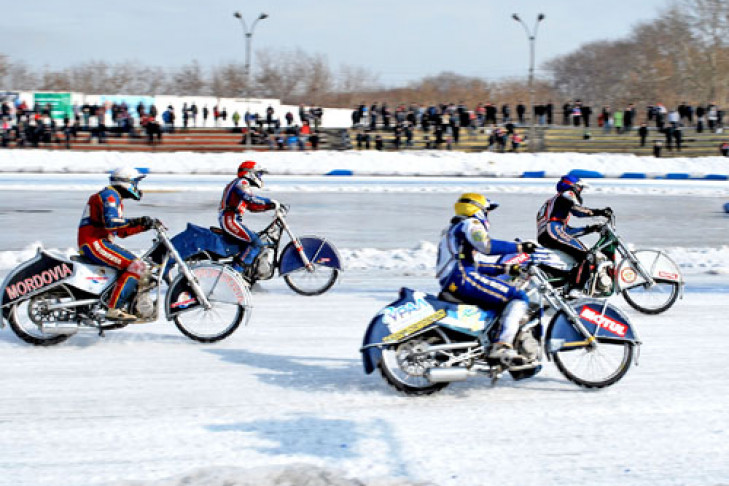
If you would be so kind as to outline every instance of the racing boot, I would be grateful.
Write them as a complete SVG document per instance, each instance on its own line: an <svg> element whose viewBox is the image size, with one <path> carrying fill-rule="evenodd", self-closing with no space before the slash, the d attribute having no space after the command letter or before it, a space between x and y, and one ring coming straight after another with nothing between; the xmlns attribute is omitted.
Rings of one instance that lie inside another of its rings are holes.
<svg viewBox="0 0 729 486"><path fill-rule="evenodd" d="M498 359L503 364L507 366L520 366L526 364L527 360L522 356L508 343L495 343L492 347L488 357L494 359Z"/></svg>
<svg viewBox="0 0 729 486"><path fill-rule="evenodd" d="M128 313L120 308L109 308L107 311L105 316L107 320L121 322L129 322L137 320L137 316Z"/></svg>

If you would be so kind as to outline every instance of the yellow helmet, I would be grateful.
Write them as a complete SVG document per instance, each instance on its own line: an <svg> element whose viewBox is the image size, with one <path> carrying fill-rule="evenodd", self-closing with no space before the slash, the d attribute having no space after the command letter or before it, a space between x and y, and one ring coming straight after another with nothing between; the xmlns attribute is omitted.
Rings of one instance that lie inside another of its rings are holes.
<svg viewBox="0 0 729 486"><path fill-rule="evenodd" d="M486 215L487 212L496 208L498 204L491 201L482 194L474 193L464 193L458 199L454 207L456 215L461 216L470 217L481 211Z"/></svg>

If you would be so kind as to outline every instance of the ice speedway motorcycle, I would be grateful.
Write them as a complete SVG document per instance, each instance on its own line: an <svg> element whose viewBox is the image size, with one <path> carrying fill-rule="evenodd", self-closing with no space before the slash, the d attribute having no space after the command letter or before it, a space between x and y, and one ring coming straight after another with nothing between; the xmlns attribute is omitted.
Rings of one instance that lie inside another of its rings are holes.
<svg viewBox="0 0 729 486"><path fill-rule="evenodd" d="M322 294L331 288L337 279L341 270L341 259L335 246L326 239L315 236L297 237L292 231L285 218L289 208L283 205L276 209L271 223L258 233L264 246L252 265L241 268L241 275L252 287L257 281L272 279L277 271L291 289L302 295L313 296ZM189 262L209 261L225 264L232 268L238 265L234 258L244 250L238 241L233 240L217 227L205 228L189 223L185 230L172 238L172 242L177 249L181 258ZM285 232L291 240L285 245L281 244L282 237Z"/></svg>
<svg viewBox="0 0 729 486"><path fill-rule="evenodd" d="M551 360L567 379L582 387L599 388L610 386L623 378L637 358L640 341L627 316L607 300L589 299L570 301L550 284L550 278L537 264L528 263L524 274L513 281L527 292L530 302L527 319L523 320L513 346L527 361L516 366L508 366L488 356L491 344L498 335L500 312L482 309L459 301L449 294L432 295L406 288L401 289L399 298L378 312L367 328L361 349L364 368L367 375L379 369L384 380L397 390L409 395L426 395L439 391L452 382L461 381L477 375L489 376L493 383L507 371L516 380L532 377L540 371L544 362Z"/></svg>
<svg viewBox="0 0 729 486"><path fill-rule="evenodd" d="M598 240L589 250L581 271L587 272L588 276L582 288L576 289L582 295L597 298L606 298L619 293L631 307L645 314L659 314L669 309L683 293L684 279L679 267L665 252L651 249L631 250L615 230L615 216L611 215L608 221L601 227ZM569 271L577 262L572 256L558 250L549 250L553 257L539 262L541 267L549 277L552 286L562 289L568 294L570 278ZM525 263L531 259L527 254L513 254L498 258L497 262L506 264Z"/></svg>
<svg viewBox="0 0 729 486"><path fill-rule="evenodd" d="M199 262L189 266L180 258L162 223L155 219L156 240L142 258L147 263L148 271L140 280L136 294L130 302L130 312L137 316L137 320L129 322L110 322L105 317L109 297L120 272L113 268L95 264L81 256L59 256L40 248L35 257L21 264L5 278L0 299L3 319L20 339L31 344L45 346L57 344L82 331L98 332L101 336L107 331L119 329L131 324L155 322L160 316L163 307L167 320L173 320L176 326L185 336L200 342L215 342L227 337L250 318L252 306L248 284L237 273L227 266L214 262ZM171 280L165 296L161 292L165 268L170 258L179 260L177 277Z"/></svg>

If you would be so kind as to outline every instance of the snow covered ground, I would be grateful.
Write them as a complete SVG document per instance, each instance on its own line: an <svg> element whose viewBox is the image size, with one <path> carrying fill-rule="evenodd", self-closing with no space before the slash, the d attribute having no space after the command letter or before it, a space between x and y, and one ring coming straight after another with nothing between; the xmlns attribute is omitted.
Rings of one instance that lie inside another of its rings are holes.
<svg viewBox="0 0 729 486"><path fill-rule="evenodd" d="M468 166L457 153L404 160L395 154L385 161L374 178L309 177L366 163L360 153L322 155L331 165L303 153L264 160L277 175L269 177L266 195L292 204L289 221L298 233L326 235L342 250L346 268L339 283L326 295L310 298L295 295L280 278L264 283L254 295L255 310L249 324L218 345L201 345L190 341L164 320L98 336L78 335L56 348L40 349L23 344L6 327L0 333L0 485L321 485L584 485L729 485L729 423L725 408L729 395L729 383L725 378L729 332L729 217L720 208L729 197L727 181L597 181L585 197L596 206L609 205L617 211L619 232L637 246L668 249L687 276L686 296L664 315L644 316L615 300L629 314L644 341L639 362L618 385L601 391L584 391L565 380L550 363L535 379L517 382L505 377L493 389L485 378L454 384L437 396L410 399L397 394L376 375L363 375L358 350L368 320L404 286L437 292L432 272L437 233L447 223L454 198L463 190L486 191L503 205L493 213L493 233L500 238L533 238L535 212L555 182L475 178L486 175L474 169L469 179L446 177ZM242 155L178 154L175 158L113 154L92 163L82 154L5 151L0 156L0 278L33 253L34 241L61 251L74 247L76 225L88 193L104 184L103 171L120 164L150 167L152 174L143 184L150 191L141 203L128 203L129 215L149 214L163 219L175 234L187 221L214 225L218 191ZM563 160L552 157L541 165L529 165L519 155L504 164L503 176L519 170L604 170L612 165L599 157ZM704 166L666 168L666 172L719 173L726 159L710 158ZM385 178L384 174L426 172L429 178ZM146 235L124 241L128 248L144 249ZM657 162L631 157L631 172ZM37 168L47 175L28 175Z"/></svg>

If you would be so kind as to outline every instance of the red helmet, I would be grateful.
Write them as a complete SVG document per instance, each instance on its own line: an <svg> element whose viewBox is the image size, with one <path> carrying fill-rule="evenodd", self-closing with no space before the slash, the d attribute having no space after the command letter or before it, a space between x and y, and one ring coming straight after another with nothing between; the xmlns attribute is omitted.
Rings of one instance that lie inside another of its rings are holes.
<svg viewBox="0 0 729 486"><path fill-rule="evenodd" d="M262 176L264 172L256 162L248 160L250 161L245 161L240 164L238 170L238 177L246 179L251 186L259 188L262 188L264 184L262 180Z"/></svg>

